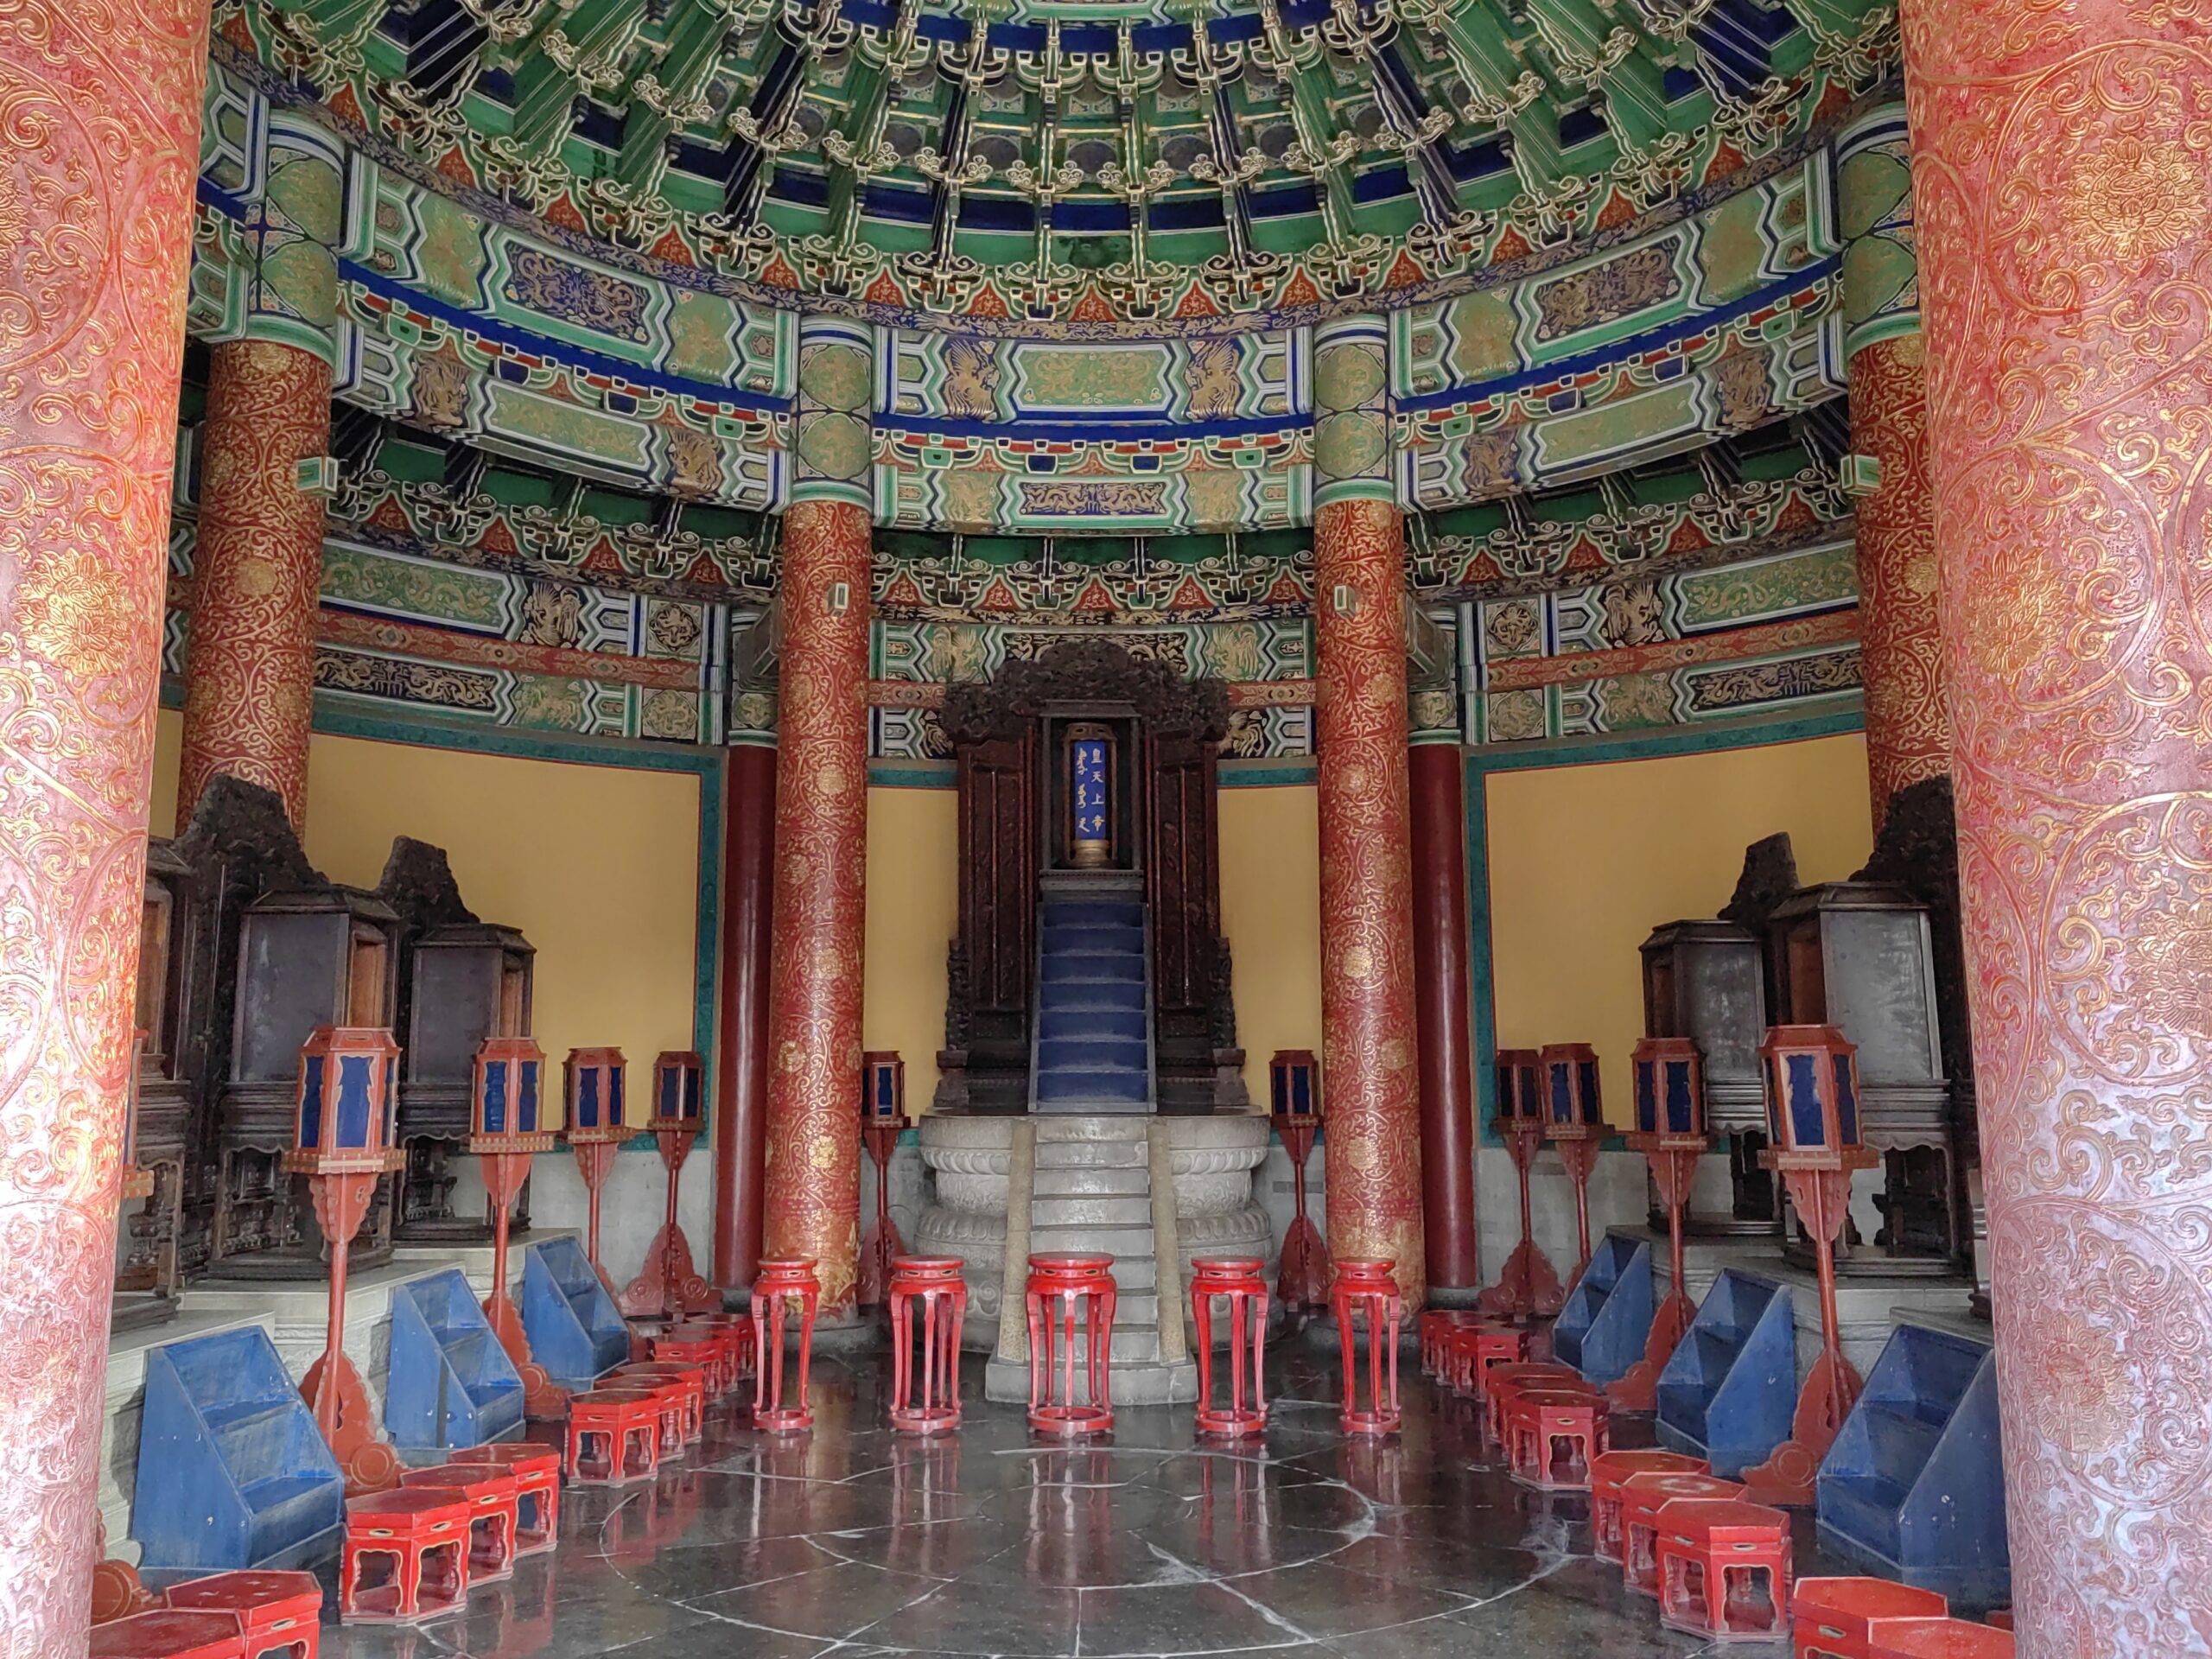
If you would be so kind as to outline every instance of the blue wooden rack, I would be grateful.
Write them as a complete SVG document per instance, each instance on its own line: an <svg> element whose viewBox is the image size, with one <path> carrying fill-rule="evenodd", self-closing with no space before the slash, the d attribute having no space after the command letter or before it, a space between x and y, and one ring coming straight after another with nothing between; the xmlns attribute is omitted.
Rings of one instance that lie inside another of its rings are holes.
<svg viewBox="0 0 2212 1659"><path fill-rule="evenodd" d="M1894 1330L1821 1466L1815 1488L1819 1535L1823 1544L1847 1560L1949 1598L1955 1605L1978 1610L2010 1604L2011 1588L1993 1358L1990 1345L1948 1332L1906 1323Z"/></svg>
<svg viewBox="0 0 2212 1659"><path fill-rule="evenodd" d="M148 1355L132 1527L145 1569L165 1572L307 1567L334 1555L343 1537L344 1484L340 1469L265 1331L251 1326L155 1347Z"/></svg>
<svg viewBox="0 0 2212 1659"><path fill-rule="evenodd" d="M524 1250L521 1309L533 1357L556 1383L569 1389L588 1389L601 1376L629 1357L629 1327L575 1239L563 1235L531 1244Z"/></svg>
<svg viewBox="0 0 2212 1659"><path fill-rule="evenodd" d="M1588 1382L1602 1385L1617 1380L1643 1357L1654 1315L1651 1255L1649 1242L1618 1234L1608 1234L1597 1248L1554 1323L1553 1336L1554 1357L1577 1370Z"/></svg>
<svg viewBox="0 0 2212 1659"><path fill-rule="evenodd" d="M1790 1434L1797 1393L1794 1316L1790 1292L1777 1281L1734 1268L1723 1268L1662 1373L1657 1386L1656 1435L1667 1448L1708 1459L1715 1476L1732 1479L1765 1459Z"/></svg>
<svg viewBox="0 0 2212 1659"><path fill-rule="evenodd" d="M384 1424L395 1446L404 1451L426 1451L479 1445L509 1437L521 1431L525 1418L522 1381L461 1273L457 1268L402 1284L394 1295Z"/></svg>

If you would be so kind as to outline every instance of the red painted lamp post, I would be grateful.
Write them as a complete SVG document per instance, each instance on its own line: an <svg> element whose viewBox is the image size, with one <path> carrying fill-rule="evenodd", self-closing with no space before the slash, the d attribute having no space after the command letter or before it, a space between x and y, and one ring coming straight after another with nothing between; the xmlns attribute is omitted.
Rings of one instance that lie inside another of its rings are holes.
<svg viewBox="0 0 2212 1659"><path fill-rule="evenodd" d="M1801 1390L1789 1439L1778 1446L1768 1461L1744 1475L1748 1496L1757 1502L1799 1505L1811 1504L1818 1467L1864 1384L1841 1351L1833 1248L1846 1223L1853 1172L1875 1165L1878 1154L1860 1143L1855 1047L1832 1025L1771 1027L1760 1051L1766 1091L1770 1144L1760 1155L1761 1165L1781 1174L1801 1222L1815 1247L1824 1344Z"/></svg>
<svg viewBox="0 0 2212 1659"><path fill-rule="evenodd" d="M386 1028L321 1027L302 1045L293 1148L283 1154L283 1167L309 1181L315 1217L329 1245L330 1283L326 1349L302 1379L302 1391L353 1494L383 1491L397 1484L401 1470L397 1455L378 1438L367 1395L343 1347L347 1262L351 1241L367 1213L378 1181L400 1166L404 1154L392 1150L398 1046Z"/></svg>
<svg viewBox="0 0 2212 1659"><path fill-rule="evenodd" d="M1319 1064L1312 1051L1277 1051L1270 1062L1272 1124L1294 1166L1294 1215L1281 1251L1277 1293L1287 1309L1318 1309L1326 1305L1331 1293L1331 1266L1326 1247L1306 1210L1306 1170L1320 1123Z"/></svg>
<svg viewBox="0 0 2212 1659"><path fill-rule="evenodd" d="M543 1051L527 1037L494 1037L480 1044L474 1060L471 1134L467 1150L478 1159L493 1212L493 1288L483 1306L491 1327L522 1377L526 1415L536 1421L558 1421L566 1415L569 1395L533 1362L521 1314L506 1291L511 1210L529 1175L536 1154L553 1148L561 1126L559 1103L547 1114L542 1095Z"/></svg>
<svg viewBox="0 0 2212 1659"><path fill-rule="evenodd" d="M1545 1137L1555 1145L1575 1192L1579 1252L1575 1281L1586 1270L1592 1252L1589 1217L1588 1184L1606 1132L1599 1095L1598 1058L1589 1044L1548 1044L1539 1052L1546 1093Z"/></svg>
<svg viewBox="0 0 2212 1659"><path fill-rule="evenodd" d="M1497 1109L1492 1122L1516 1166L1520 1197L1521 1239L1494 1285L1482 1293L1477 1303L1478 1312L1523 1320L1555 1316L1563 1303L1563 1294L1554 1269L1534 1240L1529 1174L1545 1135L1543 1074L1537 1050L1500 1049L1494 1057Z"/></svg>
<svg viewBox="0 0 2212 1659"><path fill-rule="evenodd" d="M1707 1149L1702 1059L1695 1043L1686 1038L1645 1038L1633 1050L1636 1130L1628 1136L1629 1146L1643 1154L1669 1219L1670 1294L1656 1312L1643 1357L1606 1389L1611 1404L1619 1410L1649 1411L1656 1408L1656 1382L1696 1313L1685 1284L1684 1217L1698 1160Z"/></svg>
<svg viewBox="0 0 2212 1659"><path fill-rule="evenodd" d="M616 1289L599 1256L602 1192L613 1166L616 1153L629 1133L625 1120L626 1059L618 1047L570 1049L565 1065L566 1138L588 1192L587 1255L589 1262L612 1298Z"/></svg>
<svg viewBox="0 0 2212 1659"><path fill-rule="evenodd" d="M638 1277L624 1290L620 1300L622 1313L635 1317L678 1319L687 1313L709 1312L718 1305L715 1294L694 1265L690 1246L677 1217L681 1168L702 1126L703 1063L698 1053L665 1051L656 1058L652 1125L667 1173L667 1219L654 1238Z"/></svg>
<svg viewBox="0 0 2212 1659"><path fill-rule="evenodd" d="M895 1051L868 1051L862 1056L861 1130L863 1141L876 1168L876 1216L861 1249L857 1300L861 1306L882 1305L887 1298L893 1258L906 1252L891 1213L888 1198L890 1168L900 1134L906 1127L903 1060Z"/></svg>

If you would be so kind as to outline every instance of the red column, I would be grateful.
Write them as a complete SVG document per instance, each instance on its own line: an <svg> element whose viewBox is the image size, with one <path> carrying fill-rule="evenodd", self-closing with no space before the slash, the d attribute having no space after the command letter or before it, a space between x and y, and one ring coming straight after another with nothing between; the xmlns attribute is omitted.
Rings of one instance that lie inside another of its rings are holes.
<svg viewBox="0 0 2212 1659"><path fill-rule="evenodd" d="M11 1654L62 1659L85 1652L96 1540L98 1463L156 696L170 484L207 25L206 0L150 0L118 11L59 0L18 0L0 10L0 1625Z"/></svg>
<svg viewBox="0 0 2212 1659"><path fill-rule="evenodd" d="M2212 478L2206 466L2212 328L2212 36L2202 8L2119 0L1907 0L1904 15L1928 359L1929 425L1992 1277L2017 1632L2023 1659L2212 1654L2212 1014L2205 976L2212 945Z"/></svg>
<svg viewBox="0 0 2212 1659"><path fill-rule="evenodd" d="M1413 949L1418 1029L1423 1214L1430 1302L1471 1302L1480 1291L1473 1173L1475 1155L1464 805L1465 774L1460 749L1456 741L1415 744L1410 750Z"/></svg>
<svg viewBox="0 0 2212 1659"><path fill-rule="evenodd" d="M1389 1258L1406 1302L1419 1306L1424 1294L1420 1085L1416 1038L1409 830L1403 521L1395 502L1354 497L1319 507L1314 527L1326 1229L1332 1259Z"/></svg>
<svg viewBox="0 0 2212 1659"><path fill-rule="evenodd" d="M865 875L870 524L867 509L847 499L803 499L787 511L783 534L783 629L775 810L773 921L770 962L764 1254L816 1261L824 1313L849 1313L855 1303L858 1261L859 1129Z"/></svg>
<svg viewBox="0 0 2212 1659"><path fill-rule="evenodd" d="M302 826L305 807L324 511L321 497L301 487L299 463L323 457L329 445L331 369L320 357L296 346L268 340L240 340L213 347L204 440L199 532L195 556L178 798L180 819L188 817L210 779L221 772L266 786L281 796L295 828Z"/></svg>
<svg viewBox="0 0 2212 1659"><path fill-rule="evenodd" d="M777 751L761 743L734 747L726 754L720 1037L718 1050L717 1121L715 1126L713 1282L723 1289L749 1287L761 1255L763 1163L766 1146L772 849L775 828Z"/></svg>

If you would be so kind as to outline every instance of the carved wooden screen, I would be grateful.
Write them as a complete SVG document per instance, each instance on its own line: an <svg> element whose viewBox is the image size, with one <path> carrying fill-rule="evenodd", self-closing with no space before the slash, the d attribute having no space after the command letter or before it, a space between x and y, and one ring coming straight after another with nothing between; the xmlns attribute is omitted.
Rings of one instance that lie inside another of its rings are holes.
<svg viewBox="0 0 2212 1659"><path fill-rule="evenodd" d="M1154 966L1156 1007L1161 1016L1179 1011L1205 1014L1212 1000L1218 904L1215 802L1217 745L1189 733L1152 736L1147 866L1154 934Z"/></svg>
<svg viewBox="0 0 2212 1659"><path fill-rule="evenodd" d="M976 1013L1026 1014L1033 966L1038 833L1034 809L1036 785L1032 736L1026 725L1020 735L964 744L959 749L961 938L967 949L971 1009Z"/></svg>

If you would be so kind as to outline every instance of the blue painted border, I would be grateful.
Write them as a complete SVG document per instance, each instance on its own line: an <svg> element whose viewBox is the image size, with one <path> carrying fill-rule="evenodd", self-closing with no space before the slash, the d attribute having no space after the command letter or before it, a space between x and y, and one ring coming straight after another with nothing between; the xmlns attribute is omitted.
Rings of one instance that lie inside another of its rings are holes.
<svg viewBox="0 0 2212 1659"><path fill-rule="evenodd" d="M1822 713L1715 728L1692 727L1600 740L1557 741L1526 747L1470 749L1465 753L1465 798L1472 1046L1480 1146L1503 1146L1491 1124L1496 1108L1493 1067L1496 1024L1486 798L1486 780L1495 773L1679 757L1802 741L1864 731L1864 707L1853 706Z"/></svg>

